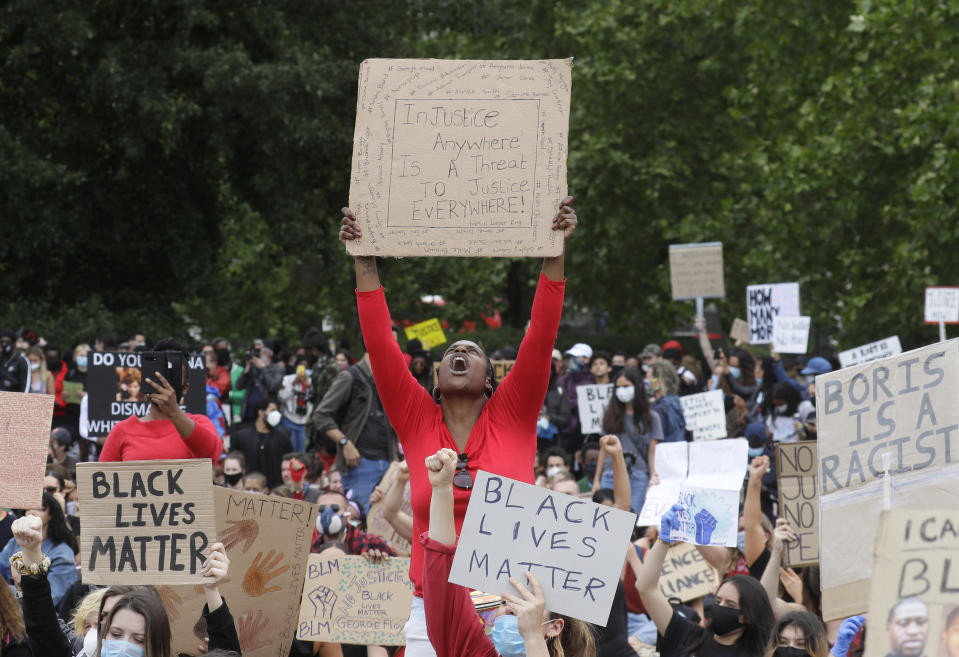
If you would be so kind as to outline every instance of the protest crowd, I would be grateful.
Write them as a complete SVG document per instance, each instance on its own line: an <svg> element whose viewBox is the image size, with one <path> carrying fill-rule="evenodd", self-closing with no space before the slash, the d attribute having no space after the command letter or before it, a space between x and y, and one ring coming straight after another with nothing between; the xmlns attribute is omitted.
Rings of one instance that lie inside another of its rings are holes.
<svg viewBox="0 0 959 657"><path fill-rule="evenodd" d="M563 304L565 273L563 256L545 258L525 338L519 347L502 346L495 354L470 341L453 341L441 354L412 339L404 345L392 321L373 257L356 257L357 301L363 339L339 344L314 328L295 346L263 339L240 351L222 337L190 346L170 337L149 344L140 332L121 341L106 333L68 349L28 330L0 332L3 392L54 395L46 468L37 507L0 510L0 572L9 585L0 588L0 636L3 656L168 657L178 602L158 586L86 583L80 543L88 521L77 487L84 464L199 459L212 463L212 485L228 491L301 501L317 509L308 549L315 555L360 555L373 565L408 556L412 596L403 647L292 640L289 655L551 655L719 655L844 657L862 654L866 623L861 615L823 623L818 565L786 567L786 554L799 538L779 506L776 447L817 438L815 379L839 365L815 353L785 359L775 352L759 357L738 341L729 349L714 347L701 316L697 321L699 352L690 353L674 338L650 342L640 353L594 351L588 344L555 345ZM748 457L733 491L739 507L737 548L699 543L691 553L712 578L695 597L666 594L661 584L670 551L681 545L682 503L665 504L659 517L631 528L606 623L592 623L544 608L545 571L512 572L508 591L492 591L495 613L480 617L467 588L449 582L457 542L480 469L563 496L638 514L668 474L669 455L677 445L696 444L683 399L718 391L724 422L718 442L744 438ZM220 589L243 537L221 535L202 554L203 623L190 654L248 655L264 644L246 624L237 624ZM889 635L889 655L920 657L925 653L926 605L913 597L870 625L872 633ZM94 422L96 396L143 406L139 415L122 406L111 423ZM552 225L569 239L578 223L570 199L563 201ZM171 370L143 375L148 354L181 365L183 377ZM362 236L356 217L346 208L339 237L344 243ZM606 396L597 412L584 414L582 390ZM109 388L105 393L94 381L95 363L108 363ZM492 361L509 361L509 374L497 380ZM198 409L187 401L194 387L205 384ZM123 354L140 355L142 367L124 365ZM375 530L371 519L376 511L391 531ZM297 616L285 617L287 635L296 630Z"/></svg>

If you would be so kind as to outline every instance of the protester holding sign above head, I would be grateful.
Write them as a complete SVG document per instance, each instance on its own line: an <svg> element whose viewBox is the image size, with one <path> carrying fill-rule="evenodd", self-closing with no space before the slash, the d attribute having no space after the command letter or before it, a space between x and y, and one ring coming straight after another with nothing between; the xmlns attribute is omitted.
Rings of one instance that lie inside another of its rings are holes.
<svg viewBox="0 0 959 657"><path fill-rule="evenodd" d="M409 372L400 349L392 334L391 321L373 256L355 257L359 316L377 387L387 414L400 439L410 466L411 498L414 514L414 534L422 533L428 524L430 491L423 460L441 448L455 448L459 456L454 495L456 528L462 525L474 476L479 468L529 483L533 481L532 467L536 448L536 425L549 380L551 357L560 319L565 286L564 256L545 257L531 314L531 322L511 371L497 389L492 364L482 347L470 341L455 341L442 356L434 398L428 395ZM421 597L415 597L406 630L407 644L406 654L411 657L434 654L427 637ZM570 196L561 202L551 228L562 233L566 242L578 225ZM422 596L423 548L414 542L410 578L416 585L416 596ZM363 237L352 211L345 207L340 239L345 242Z"/></svg>
<svg viewBox="0 0 959 657"><path fill-rule="evenodd" d="M142 384L143 391L147 394L150 404L150 412L142 418L133 415L117 424L108 435L100 455L100 461L119 461L209 458L215 463L220 457L224 447L212 423L206 416L185 413L180 406L189 388L187 380L187 361L189 354L185 346L173 338L165 338L154 345L153 352L174 354L184 358L181 379L183 383L182 391L178 400L176 391L162 374L157 374L158 382L147 378Z"/></svg>
<svg viewBox="0 0 959 657"><path fill-rule="evenodd" d="M582 621L546 611L542 588L533 573L527 573L525 584L512 577L509 581L517 593L503 592L505 610L493 622L492 639L488 637L466 588L449 582L457 536L454 493L458 457L454 450L444 448L425 459L425 466L432 491L429 510L429 530L420 535L419 543L425 550L422 581L426 608L425 613L428 631L438 657L488 657L522 655L533 657L587 656L595 654L593 635L590 626Z"/></svg>

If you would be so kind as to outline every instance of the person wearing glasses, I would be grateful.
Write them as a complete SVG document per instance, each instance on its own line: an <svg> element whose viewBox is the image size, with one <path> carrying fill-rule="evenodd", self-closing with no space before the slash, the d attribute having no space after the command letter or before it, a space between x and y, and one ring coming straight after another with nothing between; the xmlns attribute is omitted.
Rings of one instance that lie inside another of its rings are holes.
<svg viewBox="0 0 959 657"><path fill-rule="evenodd" d="M498 387L490 360L482 347L468 340L455 341L442 356L438 372L438 383L431 396L410 373L399 345L393 337L391 320L374 256L356 256L355 261L358 312L364 341L370 356L373 376L385 410L409 461L414 537L427 530L431 490L423 462L441 448L453 449L458 455L453 481L455 527L459 531L470 498L473 476L480 469L532 484L536 442L536 426L550 376L553 349L561 316L565 288L564 255L545 258L531 312L531 323L509 374ZM416 588L406 633L408 657L435 656L427 635L422 595L423 547L416 541L412 547L410 577ZM552 230L561 232L565 244L578 225L571 196L562 201L552 222ZM339 239L344 242L363 238L353 211L344 207Z"/></svg>

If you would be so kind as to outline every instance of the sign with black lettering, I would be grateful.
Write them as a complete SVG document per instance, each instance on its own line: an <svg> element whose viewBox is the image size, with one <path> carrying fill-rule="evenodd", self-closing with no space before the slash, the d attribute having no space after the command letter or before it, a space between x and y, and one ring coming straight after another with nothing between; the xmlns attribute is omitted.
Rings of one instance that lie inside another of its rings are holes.
<svg viewBox="0 0 959 657"><path fill-rule="evenodd" d="M360 556L335 555L331 552L310 555L297 623L297 638L307 641L361 645L405 645L404 627L409 617L414 587L409 577L409 558L393 558L381 563L375 564Z"/></svg>
<svg viewBox="0 0 959 657"><path fill-rule="evenodd" d="M563 236L550 228L567 190L566 169L572 59L524 61L368 59L360 67L349 202L361 225L363 237L346 244L350 255L405 256L556 256L562 252Z"/></svg>
<svg viewBox="0 0 959 657"><path fill-rule="evenodd" d="M77 486L82 513L81 546L81 565L84 583L109 584L199 584L206 580L201 574L207 548L217 539L212 494L212 467L209 459L189 459L98 463L78 463L77 468Z"/></svg>
<svg viewBox="0 0 959 657"><path fill-rule="evenodd" d="M482 591L510 591L509 577L524 578L524 571L531 571L542 584L547 609L603 626L607 623L614 595L627 550L632 548L629 541L636 518L635 514L527 484L479 470L461 531L449 578L451 582Z"/></svg>
<svg viewBox="0 0 959 657"><path fill-rule="evenodd" d="M817 445L815 440L790 443L777 443L777 471L780 510L779 517L787 519L797 536L797 541L785 543L784 563L789 566L813 565L819 562L819 491L817 483L818 464Z"/></svg>
<svg viewBox="0 0 959 657"><path fill-rule="evenodd" d="M870 629L866 636L865 657L917 655L954 657L959 640L959 514L956 510L897 510L882 512L875 544L872 581L868 598Z"/></svg>
<svg viewBox="0 0 959 657"><path fill-rule="evenodd" d="M668 598L678 598L684 602L710 594L715 592L719 584L719 575L715 568L706 562L699 550L694 545L687 543L677 543L668 550L663 566L660 579L660 591Z"/></svg>
<svg viewBox="0 0 959 657"><path fill-rule="evenodd" d="M670 279L673 299L678 300L725 296L722 242L710 242L708 243L680 244L670 244L669 251Z"/></svg>
<svg viewBox="0 0 959 657"><path fill-rule="evenodd" d="M829 620L865 612L872 564L862 556L868 554L877 529L882 501L883 458L888 460L895 508L959 508L959 403L959 340L950 340L885 359L817 376L816 381L820 502L820 560L823 589L823 616Z"/></svg>
<svg viewBox="0 0 959 657"><path fill-rule="evenodd" d="M145 396L154 390L150 385L141 381L140 362L140 353L110 352L104 353L90 352L90 363L88 369L86 386L87 394L87 430L90 437L107 436L116 424L132 415L143 417L149 412L150 405ZM187 359L188 367L187 382L190 387L186 390L183 407L187 413L205 414L206 370L201 356L192 356Z"/></svg>
<svg viewBox="0 0 959 657"><path fill-rule="evenodd" d="M768 344L773 338L773 326L774 318L778 316L793 317L800 315L799 292L799 283L781 283L779 284L764 284L747 286L747 315L750 331L749 344Z"/></svg>
<svg viewBox="0 0 959 657"><path fill-rule="evenodd" d="M926 287L925 292L924 317L925 323L930 324L942 323L953 324L959 323L959 287Z"/></svg>
<svg viewBox="0 0 959 657"><path fill-rule="evenodd" d="M576 390L577 394L578 412L581 433L585 435L603 433L603 416L614 389L614 384L590 384L578 386Z"/></svg>
<svg viewBox="0 0 959 657"><path fill-rule="evenodd" d="M837 354L841 367L845 368L901 354L902 350L899 336L892 336L883 340L870 343L848 350L842 351Z"/></svg>

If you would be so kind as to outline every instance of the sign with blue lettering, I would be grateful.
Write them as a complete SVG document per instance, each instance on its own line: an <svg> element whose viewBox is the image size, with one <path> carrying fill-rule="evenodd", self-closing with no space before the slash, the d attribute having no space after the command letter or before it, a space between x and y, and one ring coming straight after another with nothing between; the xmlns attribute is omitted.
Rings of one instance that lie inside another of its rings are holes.
<svg viewBox="0 0 959 657"><path fill-rule="evenodd" d="M542 585L547 609L602 626L606 625L636 518L635 514L527 484L479 470L464 520L449 579L453 583L488 592L513 591L508 579L513 577L525 582L525 571L531 571Z"/></svg>

